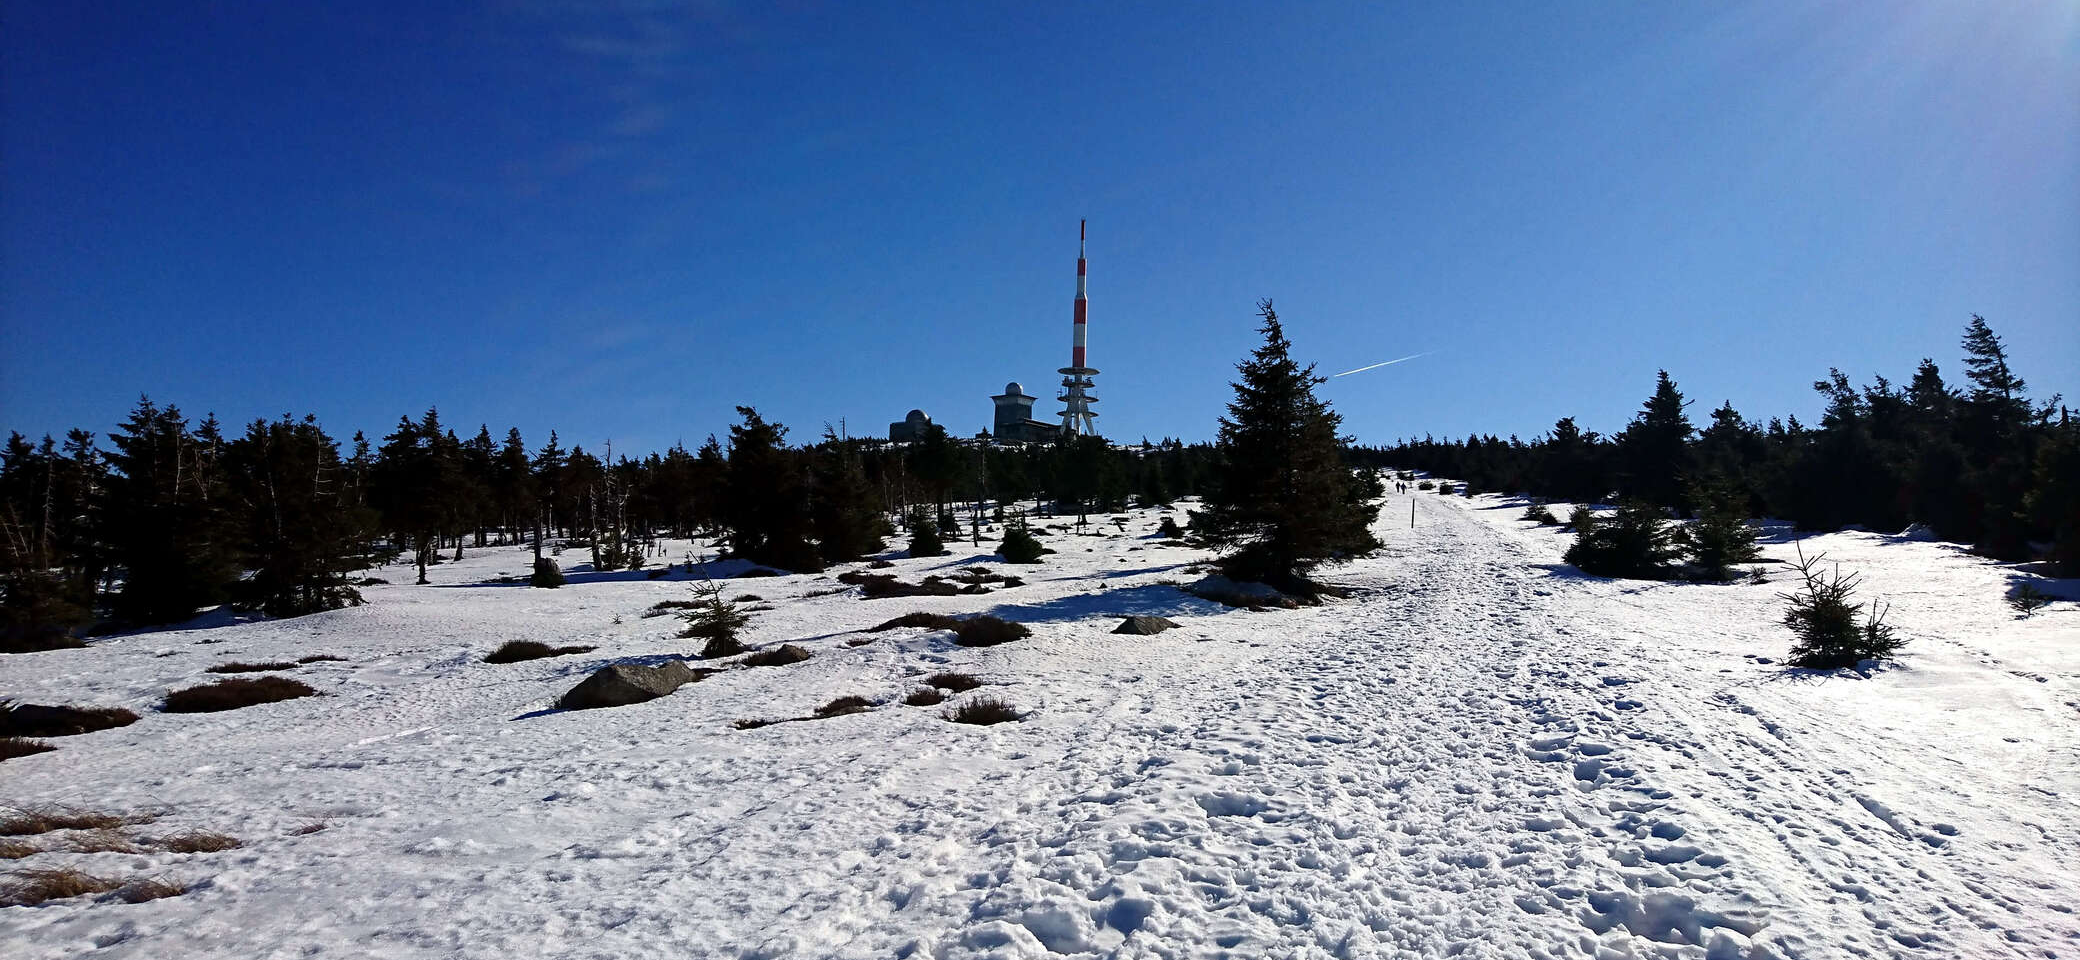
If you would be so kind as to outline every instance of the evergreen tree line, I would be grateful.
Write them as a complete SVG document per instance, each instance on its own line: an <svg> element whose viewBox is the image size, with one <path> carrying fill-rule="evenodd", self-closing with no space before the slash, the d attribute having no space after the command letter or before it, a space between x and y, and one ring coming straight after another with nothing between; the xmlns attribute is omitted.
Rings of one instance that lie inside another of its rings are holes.
<svg viewBox="0 0 2080 960"><path fill-rule="evenodd" d="M342 446L312 417L257 420L230 437L213 416L192 424L178 408L143 399L103 446L84 429L36 443L13 433L0 453L0 650L64 644L89 625L134 626L179 622L216 603L287 617L360 602L349 573L392 558L409 560L423 584L427 567L470 547L530 543L539 561L546 541L588 549L595 569L633 569L657 551L660 537L717 536L733 555L793 571L811 571L881 550L896 518L914 506L930 506L949 526L957 506L987 502L1083 514L1199 493L1212 472L1212 447L1171 441L1116 448L1096 437L1066 437L1050 445L1002 446L958 442L936 426L921 442L899 445L824 432L820 442L790 447L787 428L740 406L740 422L690 452L682 445L638 459L563 445L556 432L531 449L515 428L498 441L485 426L467 440L443 424L436 410L400 422L376 443L358 432Z"/></svg>
<svg viewBox="0 0 2080 960"><path fill-rule="evenodd" d="M1582 430L1573 417L1561 418L1549 433L1531 441L1474 435L1462 441L1425 439L1351 451L1359 464L1420 469L1463 480L1473 490L1511 491L1576 503L1631 500L1689 517L1727 501L1744 516L1785 518L1802 530L1829 531L1853 525L1888 532L1921 523L1942 539L1969 543L1986 556L2006 561L2032 560L2042 544L2067 576L2080 575L2080 424L2058 398L2032 404L2000 338L1976 315L1963 334L1964 383L1952 387L1933 360L1925 359L1903 389L1881 375L1859 389L1839 369L1813 384L1826 403L1818 425L1807 426L1793 416L1758 423L1723 402L1700 430L1688 416L1688 402L1665 370L1636 418L1613 437Z"/></svg>

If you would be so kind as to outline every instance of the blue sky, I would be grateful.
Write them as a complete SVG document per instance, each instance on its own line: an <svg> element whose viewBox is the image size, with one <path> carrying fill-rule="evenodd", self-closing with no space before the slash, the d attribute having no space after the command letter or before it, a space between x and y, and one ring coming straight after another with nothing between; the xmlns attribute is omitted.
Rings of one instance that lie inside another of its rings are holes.
<svg viewBox="0 0 2080 960"><path fill-rule="evenodd" d="M1956 342L1970 313L1987 316L2039 396L2080 389L2080 5L2071 2L1622 4L892 5L522 1L478 4L9 4L0 40L0 430L108 429L142 393L229 421L312 411L342 438L437 404L448 422L640 452L718 432L748 403L809 439L828 421L868 435L916 405L963 435L988 425L988 396L1014 378L1050 400L1068 353L1077 219L1091 219L1091 355L1108 436L1210 438L1237 360L1255 343L1253 301L1274 296L1299 354L1332 372L1420 352L1426 357L1331 381L1324 389L1362 442L1415 434L1538 433L1564 414L1602 431L1621 427L1666 366L1704 414L1724 398L1752 416L1816 411L1809 385L1831 366L1904 380L1924 355L1959 377Z"/></svg>

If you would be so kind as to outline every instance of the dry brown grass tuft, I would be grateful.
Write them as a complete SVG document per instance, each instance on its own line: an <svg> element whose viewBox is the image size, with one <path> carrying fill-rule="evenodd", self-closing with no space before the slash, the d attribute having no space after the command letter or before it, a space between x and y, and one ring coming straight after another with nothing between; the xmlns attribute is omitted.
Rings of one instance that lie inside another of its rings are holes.
<svg viewBox="0 0 2080 960"><path fill-rule="evenodd" d="M511 663L594 651L597 647L588 645L575 645L554 647L535 641L520 640L508 642L483 658L483 662L497 664Z"/></svg>
<svg viewBox="0 0 2080 960"><path fill-rule="evenodd" d="M925 687L916 690L907 695L902 701L905 705L914 706L927 706L936 705L943 702L946 698L945 694L936 688Z"/></svg>
<svg viewBox="0 0 2080 960"><path fill-rule="evenodd" d="M0 839L0 860L11 860L22 859L40 852L40 848L33 844L24 841L9 839Z"/></svg>
<svg viewBox="0 0 2080 960"><path fill-rule="evenodd" d="M1031 631L1025 625L986 615L980 615L960 621L956 629L956 644L966 647L982 647L998 645L1031 636Z"/></svg>
<svg viewBox="0 0 2080 960"><path fill-rule="evenodd" d="M147 848L115 829L109 828L77 833L66 838L63 849L68 852L89 854L94 853L110 853L133 854L148 852Z"/></svg>
<svg viewBox="0 0 2080 960"><path fill-rule="evenodd" d="M266 672L291 669L298 665L293 661L276 661L274 662L233 662L215 665L209 668L207 672L222 674Z"/></svg>
<svg viewBox="0 0 2080 960"><path fill-rule="evenodd" d="M927 684L938 689L955 693L976 689L983 685L982 679L970 673L958 672L939 672L925 679Z"/></svg>
<svg viewBox="0 0 2080 960"><path fill-rule="evenodd" d="M793 644L784 644L777 648L755 652L744 658L740 663L746 667L780 666L790 665L809 659L812 655L807 649Z"/></svg>
<svg viewBox="0 0 2080 960"><path fill-rule="evenodd" d="M76 735L128 725L138 719L138 715L128 709L107 707L79 707L6 702L0 704L0 736L21 737L51 737Z"/></svg>
<svg viewBox="0 0 2080 960"><path fill-rule="evenodd" d="M124 901L133 904L182 895L190 889L185 882L164 877L134 879L117 889L115 895Z"/></svg>
<svg viewBox="0 0 2080 960"><path fill-rule="evenodd" d="M1007 703L987 696L977 698L947 711L942 717L952 722L979 725L989 725L1020 720L1022 716Z"/></svg>
<svg viewBox="0 0 2080 960"><path fill-rule="evenodd" d="M0 737L0 761L51 751L56 749L52 744L41 741L9 736L11 737Z"/></svg>
<svg viewBox="0 0 2080 960"><path fill-rule="evenodd" d="M0 836L24 836L41 834L59 830L89 830L112 829L127 825L148 822L154 818L150 815L114 815L58 805L45 805L34 807L13 807L0 814Z"/></svg>
<svg viewBox="0 0 2080 960"><path fill-rule="evenodd" d="M121 880L86 874L71 868L33 869L18 871L0 883L0 906L37 906L49 901L102 893L117 889L123 885Z"/></svg>
<svg viewBox="0 0 2080 960"><path fill-rule="evenodd" d="M816 710L815 718L824 719L867 712L877 705L874 701L858 696L841 696L830 701Z"/></svg>
<svg viewBox="0 0 2080 960"><path fill-rule="evenodd" d="M344 662L348 659L341 656L326 654L318 654L299 658L296 662L299 664L309 664L323 662Z"/></svg>
<svg viewBox="0 0 2080 960"><path fill-rule="evenodd" d="M306 684L284 677L271 676L256 678L236 678L169 692L166 696L161 708L164 712L177 713L216 712L316 695L317 691Z"/></svg>
<svg viewBox="0 0 2080 960"><path fill-rule="evenodd" d="M209 853L238 848L243 845L236 838L220 833L198 829L159 838L156 842L164 850L174 853Z"/></svg>
<svg viewBox="0 0 2080 960"><path fill-rule="evenodd" d="M956 618L945 615L921 612L915 612L881 623L865 632L881 632L901 628L912 628L921 627L936 630L956 630L961 622Z"/></svg>
<svg viewBox="0 0 2080 960"><path fill-rule="evenodd" d="M328 827L324 821L309 821L290 831L290 836L304 836L323 831Z"/></svg>

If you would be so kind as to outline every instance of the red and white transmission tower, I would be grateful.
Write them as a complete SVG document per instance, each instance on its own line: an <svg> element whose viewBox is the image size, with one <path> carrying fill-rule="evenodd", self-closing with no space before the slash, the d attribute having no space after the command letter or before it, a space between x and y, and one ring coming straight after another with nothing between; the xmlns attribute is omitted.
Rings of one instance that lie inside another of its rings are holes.
<svg viewBox="0 0 2080 960"><path fill-rule="evenodd" d="M1076 290L1074 301L1072 365L1058 370L1064 377L1061 384L1065 391L1057 398L1066 405L1062 413L1062 431L1069 434L1092 435L1096 433L1094 423L1096 415L1089 407L1099 399L1087 392L1096 386L1091 378L1101 372L1087 365L1087 263L1085 257L1085 221L1080 221Z"/></svg>

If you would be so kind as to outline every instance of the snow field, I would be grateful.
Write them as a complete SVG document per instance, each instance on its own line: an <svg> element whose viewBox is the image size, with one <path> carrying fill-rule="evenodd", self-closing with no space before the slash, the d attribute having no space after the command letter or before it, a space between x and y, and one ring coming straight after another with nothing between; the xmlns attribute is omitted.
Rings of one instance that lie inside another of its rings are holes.
<svg viewBox="0 0 2080 960"><path fill-rule="evenodd" d="M1784 671L1777 584L1651 584L1583 578L1557 562L1568 536L1515 520L1520 501L1421 495L1388 498L1380 555L1328 572L1353 598L1303 611L1231 612L1165 587L1205 553L1155 543L1156 512L1135 512L1125 537L1048 536L1045 563L1012 569L956 542L954 557L895 560L905 581L979 561L1029 583L982 596L865 601L823 576L730 580L777 609L753 615L749 644L801 643L816 655L797 665L724 672L650 704L578 713L548 710L555 697L603 662L686 653L676 619L640 616L655 601L688 597L687 584L571 569L571 585L553 592L482 582L527 570L526 551L499 548L434 568L435 585L372 587L368 606L287 621L234 623L117 638L91 649L0 658L0 693L29 701L129 705L145 718L0 767L0 800L168 811L147 833L197 826L239 835L244 849L203 855L39 854L23 862L198 880L186 896L136 905L75 901L0 910L0 934L12 956L751 957L2038 957L2080 950L2074 806L2080 799L2080 630L2069 602L2017 621L2000 602L2008 571L1941 544L1841 533L1805 542L1861 572L1911 641L1903 664L1863 677ZM205 716L150 712L164 690L206 680L211 663L345 655L290 672L328 695ZM1032 625L1033 638L987 649L958 648L944 631L855 632L912 610L991 613ZM901 696L946 669L975 671L990 684L935 707L903 707ZM988 694L1028 712L1022 722L976 728L939 719L945 706ZM481 655L513 638L600 646L591 654L489 666ZM842 694L881 701L866 714L734 730L736 719L798 717ZM1154 637L1110 636L1119 615L1166 615L1184 626Z"/></svg>

